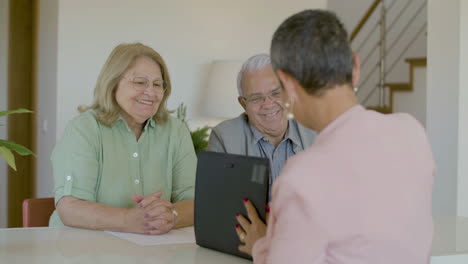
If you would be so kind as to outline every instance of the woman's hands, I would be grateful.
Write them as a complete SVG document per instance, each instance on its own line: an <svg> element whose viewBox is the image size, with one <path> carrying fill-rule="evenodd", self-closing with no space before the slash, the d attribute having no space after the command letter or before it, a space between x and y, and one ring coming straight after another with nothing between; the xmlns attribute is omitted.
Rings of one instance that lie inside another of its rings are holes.
<svg viewBox="0 0 468 264"><path fill-rule="evenodd" d="M163 234L168 232L175 226L177 218L176 214L174 212L174 205L168 201L161 200L162 192L160 191L145 197L137 195L133 195L132 199L139 204L127 211L126 220L128 226L133 226L131 232L148 234L153 235Z"/></svg>
<svg viewBox="0 0 468 264"><path fill-rule="evenodd" d="M243 245L239 245L239 250L249 255L252 255L252 250L253 246L257 240L263 237L266 233L266 229L267 225L261 220L254 206L248 199L244 199L244 204L247 211L247 218L239 214L236 215L236 218L240 225L235 225L237 236L238 234L239 239ZM266 213L266 220L268 224L269 208L267 204Z"/></svg>

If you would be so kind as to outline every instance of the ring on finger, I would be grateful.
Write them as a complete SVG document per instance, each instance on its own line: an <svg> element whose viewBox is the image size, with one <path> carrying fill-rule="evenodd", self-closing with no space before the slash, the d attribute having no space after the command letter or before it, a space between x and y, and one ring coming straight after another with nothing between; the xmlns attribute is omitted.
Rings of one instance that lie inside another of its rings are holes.
<svg viewBox="0 0 468 264"><path fill-rule="evenodd" d="M246 233L242 231L239 233L239 239L241 243L245 243L245 241Z"/></svg>

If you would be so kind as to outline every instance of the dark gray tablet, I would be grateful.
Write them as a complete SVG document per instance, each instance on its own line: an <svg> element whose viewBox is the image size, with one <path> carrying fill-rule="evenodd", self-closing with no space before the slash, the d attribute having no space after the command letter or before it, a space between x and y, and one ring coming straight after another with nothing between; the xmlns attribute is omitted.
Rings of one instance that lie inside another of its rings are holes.
<svg viewBox="0 0 468 264"><path fill-rule="evenodd" d="M196 243L200 246L249 259L252 259L247 255L242 253L237 249L240 242L235 230L236 220L235 216L238 212L246 217L246 211L243 202L244 197L250 199L256 207L261 218L265 220L265 208L268 200L269 166L269 159L212 152L199 152L198 157L195 191L195 213L194 226L196 239Z"/></svg>

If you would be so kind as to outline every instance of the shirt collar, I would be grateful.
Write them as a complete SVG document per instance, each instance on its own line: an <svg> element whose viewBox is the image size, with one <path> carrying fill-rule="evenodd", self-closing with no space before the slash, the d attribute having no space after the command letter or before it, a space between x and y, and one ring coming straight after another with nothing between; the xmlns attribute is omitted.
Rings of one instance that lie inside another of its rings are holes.
<svg viewBox="0 0 468 264"><path fill-rule="evenodd" d="M148 119L145 125L145 130L146 128L146 127L151 126L149 127L154 128L156 125L156 123L154 119L153 118L149 118L151 119Z"/></svg>
<svg viewBox="0 0 468 264"><path fill-rule="evenodd" d="M123 118L122 115L119 115L119 117L115 123L112 125L114 126L118 124L121 126L124 126L128 131L132 132L128 125ZM152 128L154 128L156 125L156 123L154 119L150 118L151 119L148 119L145 125L143 130L146 130L148 126Z"/></svg>
<svg viewBox="0 0 468 264"><path fill-rule="evenodd" d="M264 137L262 133L261 133L249 122L250 131L252 132L252 140L254 144L257 144L259 140L263 139Z"/></svg>
<svg viewBox="0 0 468 264"><path fill-rule="evenodd" d="M292 129L298 126L297 122L292 120L288 120L288 127L286 132L285 139L290 139L294 145L301 145L301 139L298 132L298 129Z"/></svg>
<svg viewBox="0 0 468 264"><path fill-rule="evenodd" d="M367 110L361 105L358 104L351 107L340 115L333 121L329 124L319 133L318 134L316 140L315 138L315 142L318 142L330 135L339 127L346 123L352 117L356 114L361 112L365 112Z"/></svg>
<svg viewBox="0 0 468 264"><path fill-rule="evenodd" d="M292 129L290 128L294 125L294 121L290 120L288 120L288 126L284 137L282 141L289 139L291 140L294 145L300 145L300 138L297 130L296 129ZM257 144L259 140L264 138L264 135L260 132L249 122L250 132L251 130L252 136L252 143Z"/></svg>
<svg viewBox="0 0 468 264"><path fill-rule="evenodd" d="M128 131L131 132L131 129L130 129L125 121L121 115L120 115L116 122L115 121L113 125L112 126L112 127L117 126L123 128L124 128Z"/></svg>

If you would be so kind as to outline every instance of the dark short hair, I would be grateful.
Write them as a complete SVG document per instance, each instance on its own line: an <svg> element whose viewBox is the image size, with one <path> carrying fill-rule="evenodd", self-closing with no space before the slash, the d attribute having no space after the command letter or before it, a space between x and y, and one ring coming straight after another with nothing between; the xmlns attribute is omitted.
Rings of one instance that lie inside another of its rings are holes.
<svg viewBox="0 0 468 264"><path fill-rule="evenodd" d="M348 39L347 33L343 25L333 12L322 10L304 10L286 19L279 27L273 35L271 46L271 55L272 65L275 70L279 69L289 74L298 81L307 92L312 95L320 95L323 91L336 85L352 84L353 56Z"/></svg>

